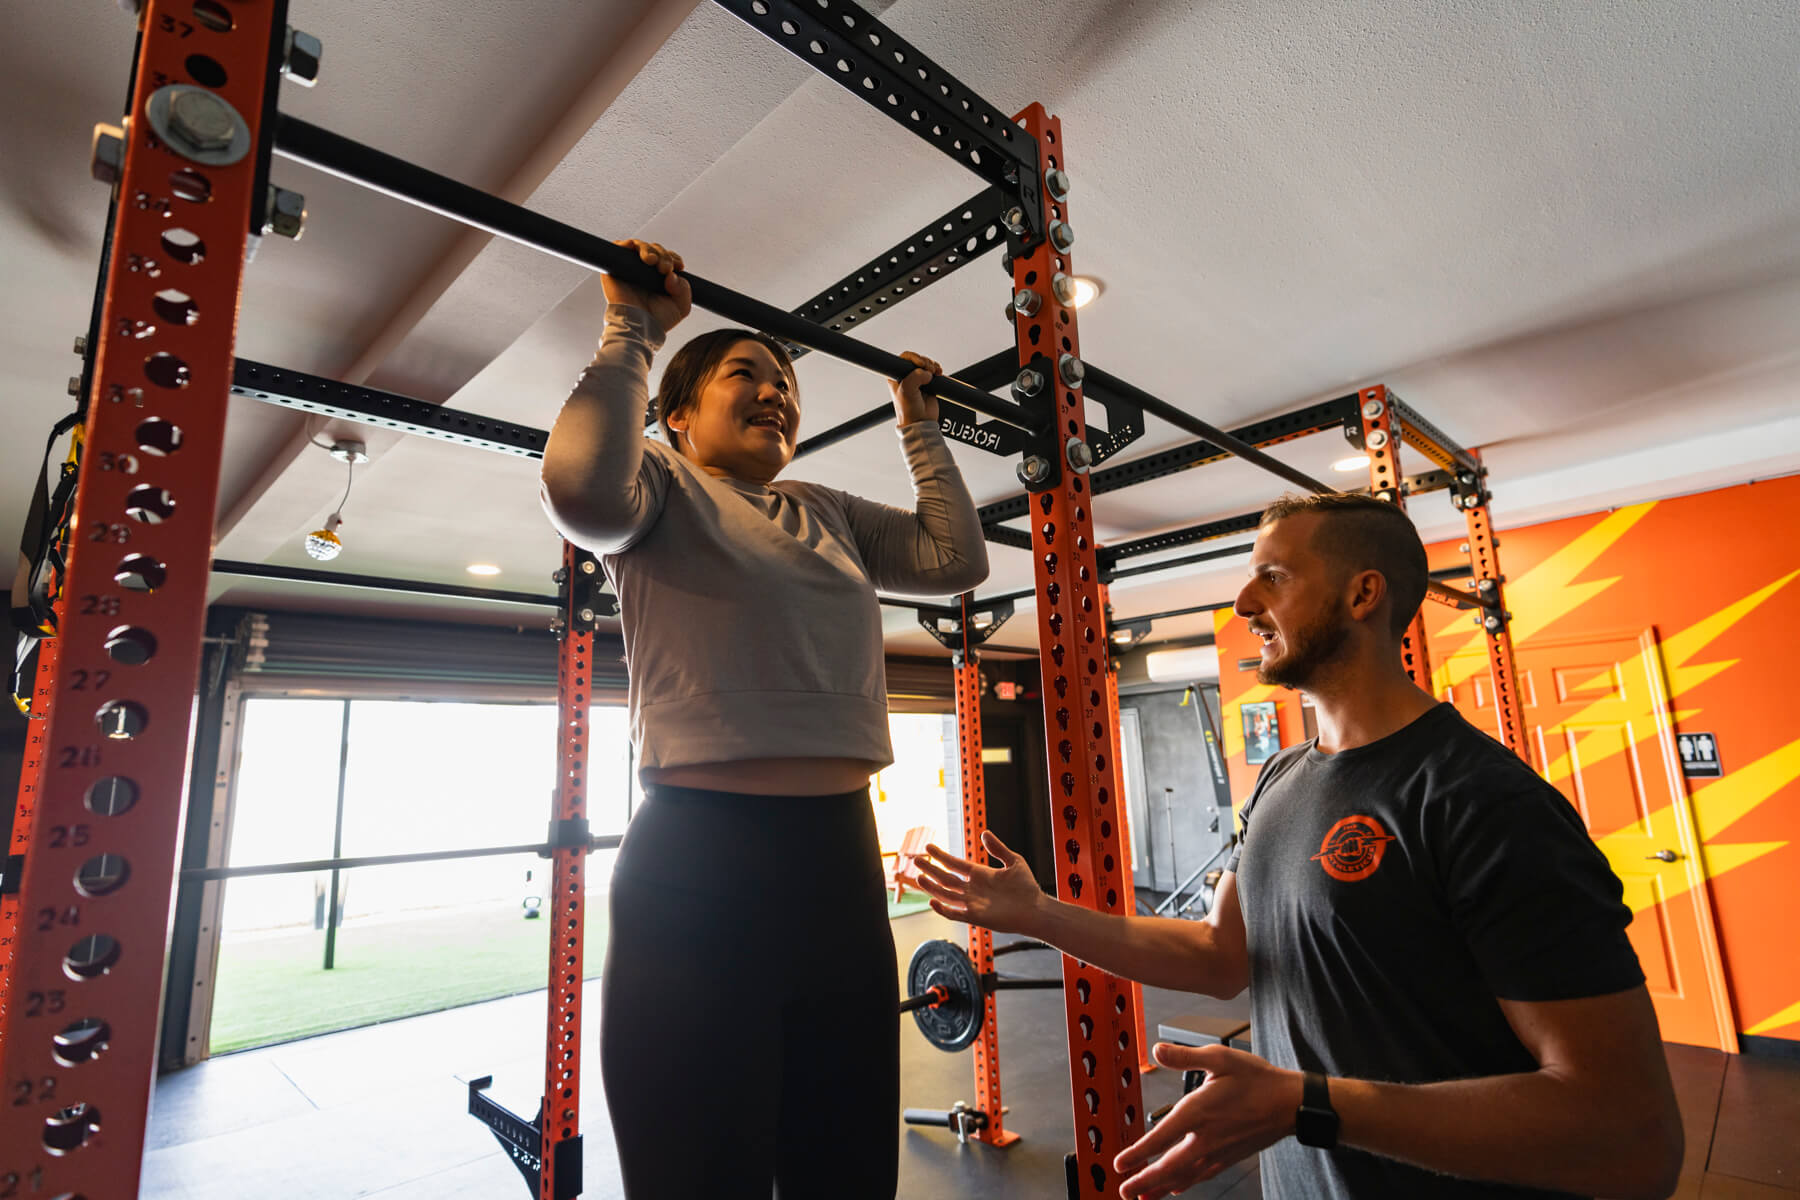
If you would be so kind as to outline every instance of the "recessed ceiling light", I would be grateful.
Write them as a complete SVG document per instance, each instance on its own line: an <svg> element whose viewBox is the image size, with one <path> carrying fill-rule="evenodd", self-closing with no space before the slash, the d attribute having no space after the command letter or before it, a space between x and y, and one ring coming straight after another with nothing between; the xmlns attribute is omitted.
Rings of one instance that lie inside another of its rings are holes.
<svg viewBox="0 0 1800 1200"><path fill-rule="evenodd" d="M500 574L501 570L498 566L482 563L470 564L466 569L470 574L480 576L494 576Z"/></svg>
<svg viewBox="0 0 1800 1200"><path fill-rule="evenodd" d="M1076 276L1073 281L1075 290L1073 305L1077 310L1084 307L1096 298L1103 291L1103 285L1097 280L1090 277Z"/></svg>
<svg viewBox="0 0 1800 1200"><path fill-rule="evenodd" d="M1365 455L1356 455L1337 460L1331 465L1335 471L1346 472L1364 469L1369 465L1370 459Z"/></svg>

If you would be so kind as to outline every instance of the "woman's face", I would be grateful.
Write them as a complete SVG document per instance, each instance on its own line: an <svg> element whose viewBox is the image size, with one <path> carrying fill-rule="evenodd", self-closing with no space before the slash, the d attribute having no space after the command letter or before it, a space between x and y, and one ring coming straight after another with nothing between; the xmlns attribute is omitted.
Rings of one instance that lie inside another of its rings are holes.
<svg viewBox="0 0 1800 1200"><path fill-rule="evenodd" d="M759 341L744 339L734 343L700 389L696 402L688 410L669 416L668 425L679 434L682 454L710 473L761 484L771 482L792 459L797 443L799 408L795 384L768 348Z"/></svg>

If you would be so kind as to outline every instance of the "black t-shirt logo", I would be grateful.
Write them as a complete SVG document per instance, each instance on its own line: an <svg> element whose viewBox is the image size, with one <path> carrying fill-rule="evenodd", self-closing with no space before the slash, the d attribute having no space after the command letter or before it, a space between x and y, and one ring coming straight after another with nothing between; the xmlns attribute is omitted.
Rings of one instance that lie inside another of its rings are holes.
<svg viewBox="0 0 1800 1200"><path fill-rule="evenodd" d="M1373 816L1352 815L1335 823L1323 838L1320 852L1312 857L1312 861L1318 861L1327 874L1340 881L1353 882L1365 879L1374 873L1381 863L1387 844L1395 840Z"/></svg>

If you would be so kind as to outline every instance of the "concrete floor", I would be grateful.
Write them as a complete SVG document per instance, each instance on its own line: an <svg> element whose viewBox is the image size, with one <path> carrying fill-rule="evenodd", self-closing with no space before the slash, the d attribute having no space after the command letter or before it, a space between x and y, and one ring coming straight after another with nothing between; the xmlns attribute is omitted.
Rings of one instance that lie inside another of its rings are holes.
<svg viewBox="0 0 1800 1200"><path fill-rule="evenodd" d="M467 1079L493 1074L491 1097L531 1116L542 1071L543 995L539 993L215 1059L157 1082L140 1195L145 1200L238 1200L255 1194L293 1200L495 1200L526 1200L525 1184L489 1133L467 1113ZM1064 1195L1063 1157L1072 1140L1060 992L1009 992L1000 1001L1001 1058L1008 1125L1024 1138L1006 1150L957 1143L946 1130L901 1128L901 1197L1041 1200ZM1748 1059L1674 1045L1669 1050L1690 1143L1679 1197L1724 1200L1791 1197L1800 1192L1800 1062ZM970 1057L938 1052L902 1021L903 1104L937 1109L974 1098ZM621 1195L597 1068L581 1094L588 1199L613 1200ZM1247 1016L1246 1000L1221 1003L1149 988L1145 1001L1148 1027L1190 1011ZM1262 1194L1254 1163L1245 1163L1190 1191L1187 1196L1254 1200ZM928 912L900 919L894 927L903 965L919 940L960 936L960 929ZM1180 1077L1159 1070L1144 1079L1144 1104L1153 1109L1179 1094ZM1053 956L1033 952L1002 960L1007 974L1040 974L1055 970ZM597 1010L585 1013L584 1062L596 1065Z"/></svg>

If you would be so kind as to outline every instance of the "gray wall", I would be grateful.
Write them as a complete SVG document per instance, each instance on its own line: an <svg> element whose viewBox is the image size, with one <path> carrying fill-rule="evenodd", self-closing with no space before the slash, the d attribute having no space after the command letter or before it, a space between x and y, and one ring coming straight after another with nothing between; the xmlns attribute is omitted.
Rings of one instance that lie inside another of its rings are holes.
<svg viewBox="0 0 1800 1200"><path fill-rule="evenodd" d="M1165 891L1206 862L1224 845L1232 829L1232 815L1225 794L1218 788L1206 756L1197 704L1204 698L1217 722L1216 688L1196 687L1193 698L1184 706L1185 687L1169 691L1139 692L1121 696L1120 709L1137 709L1140 726L1145 783L1150 813L1148 840L1158 889Z"/></svg>

